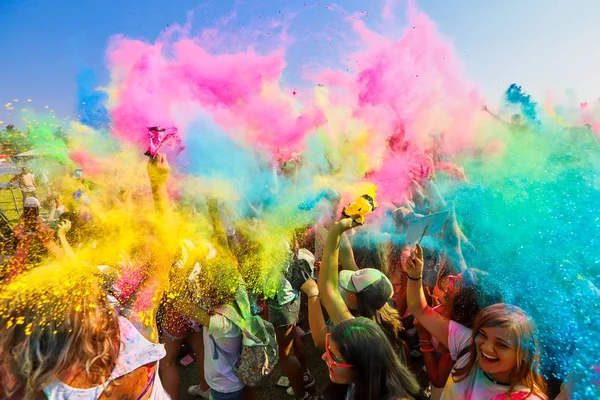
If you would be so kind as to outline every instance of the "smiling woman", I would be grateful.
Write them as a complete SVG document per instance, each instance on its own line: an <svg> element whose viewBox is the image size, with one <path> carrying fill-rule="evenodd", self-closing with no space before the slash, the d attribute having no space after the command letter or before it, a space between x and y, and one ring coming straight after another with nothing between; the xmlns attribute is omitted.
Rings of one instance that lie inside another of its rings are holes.
<svg viewBox="0 0 600 400"><path fill-rule="evenodd" d="M540 363L539 355L540 351L535 331L535 325L529 316L520 308L502 303L495 304L480 311L473 325L473 329L468 328L437 313L427 305L423 291L422 278L424 261L422 248L418 244L406 261L407 283L407 300L408 308L421 325L449 349L452 360L456 360L455 367L447 381L441 400L479 399L519 399L546 400L545 389L546 385L539 371Z"/></svg>
<svg viewBox="0 0 600 400"><path fill-rule="evenodd" d="M486 308L477 316L472 330L454 322L450 322L448 339L451 353L455 357L465 348L469 348L468 354L458 360L456 368L446 386L443 398L460 398L466 391L474 398L486 398L490 395L505 393L515 398L523 397L530 394L529 399L545 399L544 391L545 383L538 370L540 364L539 355L539 345L536 337L534 324L524 311L517 307L500 303Z"/></svg>

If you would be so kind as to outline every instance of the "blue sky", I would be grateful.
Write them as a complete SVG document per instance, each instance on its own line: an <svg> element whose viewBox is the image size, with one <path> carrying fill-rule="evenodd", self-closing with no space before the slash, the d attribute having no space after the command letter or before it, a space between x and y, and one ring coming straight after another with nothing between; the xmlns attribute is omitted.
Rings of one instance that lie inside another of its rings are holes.
<svg viewBox="0 0 600 400"><path fill-rule="evenodd" d="M76 75L84 67L95 69L103 83L109 78L103 62L108 39L115 34L154 41L160 33L175 23L184 24L189 11L195 12L192 25L195 30L227 24L227 31L250 33L249 27L266 30L260 21L280 21L285 23L294 41L287 50L288 70L284 78L293 82L301 66L332 62L328 45L322 38L332 30L343 36L348 26L340 17L339 9L350 12L368 12L365 22L371 28L388 36L398 35L405 21L405 1L386 0L388 4L396 4L393 22L380 18L385 1L350 0L331 3L307 0L252 1L218 0L209 1L183 0L0 0L0 23L3 35L0 45L3 60L0 64L0 103L14 102L16 111L7 111L5 107L0 107L0 121L12 122L18 118L16 112L27 99L32 99L32 105L42 112L46 104L60 117L75 116L77 98ZM571 89L583 100L595 100L600 94L600 56L595 42L600 35L600 2L593 0L501 0L421 0L416 5L433 19L442 33L453 42L470 78L479 84L491 104L496 104L505 89L514 81L536 96L541 96L548 90L561 94ZM256 39L258 44L269 41L268 37ZM335 12L327 9L325 5L332 5Z"/></svg>

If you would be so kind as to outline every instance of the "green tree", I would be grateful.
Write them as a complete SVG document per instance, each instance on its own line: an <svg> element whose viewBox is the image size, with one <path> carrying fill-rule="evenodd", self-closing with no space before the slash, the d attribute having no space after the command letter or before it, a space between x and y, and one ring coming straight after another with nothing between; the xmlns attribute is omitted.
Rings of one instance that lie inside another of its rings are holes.
<svg viewBox="0 0 600 400"><path fill-rule="evenodd" d="M14 127L14 125L10 124L5 127L0 133L0 143L2 146L4 153L12 156L28 150L30 148L30 144L27 135Z"/></svg>

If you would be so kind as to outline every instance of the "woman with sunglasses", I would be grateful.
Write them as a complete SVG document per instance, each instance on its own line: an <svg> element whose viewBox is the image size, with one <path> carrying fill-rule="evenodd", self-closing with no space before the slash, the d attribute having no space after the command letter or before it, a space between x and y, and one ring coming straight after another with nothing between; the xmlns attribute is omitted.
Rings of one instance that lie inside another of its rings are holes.
<svg viewBox="0 0 600 400"><path fill-rule="evenodd" d="M386 334L378 323L366 318L354 318L348 307L348 303L357 305L359 311L373 299L380 301L375 310L379 310L390 306L386 303L392 297L393 289L388 279L382 275L363 288L356 288L356 293L349 291L339 284L337 269L340 244L343 232L358 225L352 218L343 218L334 224L330 230L326 241L318 287L309 283L302 286L302 290L309 295L309 322L313 331L314 322L318 321L321 326L323 321L320 308L310 303L320 299L335 326L330 336L326 336L326 350L324 358L330 366L330 380L336 384L352 384L346 394L346 399L352 400L407 399L415 398L419 391L419 387L414 377L400 361ZM359 281L369 275L375 276L380 271L369 269L351 273L350 282L355 277ZM340 290L346 293L347 301L340 295ZM312 286L314 293L309 294L307 287ZM373 294L367 287L373 286ZM378 320L378 311L373 319Z"/></svg>
<svg viewBox="0 0 600 400"><path fill-rule="evenodd" d="M366 318L359 317L346 320L336 325L332 332L326 335L326 350L322 357L328 366L331 381L337 384L350 385L344 400L389 400L414 399L419 391L419 385L406 366L401 363L381 328L374 322Z"/></svg>

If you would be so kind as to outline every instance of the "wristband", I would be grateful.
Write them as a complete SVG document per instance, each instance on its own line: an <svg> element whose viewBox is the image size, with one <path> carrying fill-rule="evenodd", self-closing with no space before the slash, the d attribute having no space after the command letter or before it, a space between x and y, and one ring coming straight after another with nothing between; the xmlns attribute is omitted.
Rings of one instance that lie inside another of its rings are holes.
<svg viewBox="0 0 600 400"><path fill-rule="evenodd" d="M320 297L320 295L318 294L310 296L307 298L310 299L316 297Z"/></svg>
<svg viewBox="0 0 600 400"><path fill-rule="evenodd" d="M433 347L427 348L420 347L420 351L423 353L425 353L434 352L435 350L436 349L432 346Z"/></svg>
<svg viewBox="0 0 600 400"><path fill-rule="evenodd" d="M411 277L408 273L406 274L408 279L415 281L418 281L422 279L422 275L417 278L415 278Z"/></svg>

